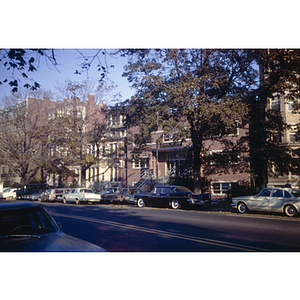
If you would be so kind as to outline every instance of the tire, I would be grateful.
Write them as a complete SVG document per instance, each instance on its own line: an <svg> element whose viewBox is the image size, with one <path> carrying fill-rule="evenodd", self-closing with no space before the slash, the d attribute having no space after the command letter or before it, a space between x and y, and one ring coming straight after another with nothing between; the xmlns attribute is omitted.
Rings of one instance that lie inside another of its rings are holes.
<svg viewBox="0 0 300 300"><path fill-rule="evenodd" d="M292 205L287 205L284 209L285 214L290 217L294 217L295 216L297 212L296 208Z"/></svg>
<svg viewBox="0 0 300 300"><path fill-rule="evenodd" d="M242 202L238 204L237 209L239 213L243 214L247 212L247 208L246 204L245 204Z"/></svg>
<svg viewBox="0 0 300 300"><path fill-rule="evenodd" d="M175 209L180 209L181 207L180 202L176 200L173 200L171 203L172 208Z"/></svg>
<svg viewBox="0 0 300 300"><path fill-rule="evenodd" d="M41 202L42 200L40 196L39 198L38 196L37 201Z"/></svg>
<svg viewBox="0 0 300 300"><path fill-rule="evenodd" d="M141 208L144 207L145 207L145 203L143 199L141 198L140 197L137 201L137 206Z"/></svg>
<svg viewBox="0 0 300 300"><path fill-rule="evenodd" d="M77 199L75 199L76 206L77 205L81 204L79 203L81 202Z"/></svg>
<svg viewBox="0 0 300 300"><path fill-rule="evenodd" d="M66 204L67 204L67 202L65 198L63 198L63 203Z"/></svg>

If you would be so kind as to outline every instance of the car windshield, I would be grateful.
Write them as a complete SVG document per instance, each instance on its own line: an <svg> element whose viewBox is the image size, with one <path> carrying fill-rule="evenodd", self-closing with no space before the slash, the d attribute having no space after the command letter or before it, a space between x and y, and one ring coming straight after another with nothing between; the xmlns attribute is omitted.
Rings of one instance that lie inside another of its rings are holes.
<svg viewBox="0 0 300 300"><path fill-rule="evenodd" d="M58 232L58 228L49 215L42 207L36 206L38 207L33 207L12 209L8 210L9 209L1 210L0 213L0 237L6 236L17 235L36 235L54 232Z"/></svg>

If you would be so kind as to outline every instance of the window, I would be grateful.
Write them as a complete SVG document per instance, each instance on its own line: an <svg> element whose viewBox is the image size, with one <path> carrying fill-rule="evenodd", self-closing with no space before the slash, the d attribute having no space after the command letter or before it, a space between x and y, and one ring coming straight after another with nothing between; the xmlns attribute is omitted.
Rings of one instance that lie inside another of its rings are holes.
<svg viewBox="0 0 300 300"><path fill-rule="evenodd" d="M211 151L211 159L210 164L213 165L229 165L238 164L240 159L240 155L236 152L232 151L228 151L216 150L215 151Z"/></svg>
<svg viewBox="0 0 300 300"><path fill-rule="evenodd" d="M211 193L216 195L224 195L234 186L238 184L238 183L236 180L235 182L229 181L227 181L222 182L212 182L211 185Z"/></svg>
<svg viewBox="0 0 300 300"><path fill-rule="evenodd" d="M259 195L259 196L268 197L271 195L271 191L273 190L269 189L263 189Z"/></svg>
<svg viewBox="0 0 300 300"><path fill-rule="evenodd" d="M291 194L287 191L284 191L284 197L287 198L291 198ZM298 197L298 196L297 195L297 197Z"/></svg>
<svg viewBox="0 0 300 300"><path fill-rule="evenodd" d="M154 193L155 194L161 194L161 190L163 189L160 188L155 188Z"/></svg>
<svg viewBox="0 0 300 300"><path fill-rule="evenodd" d="M275 96L272 100L271 98L271 104L270 102L271 109L276 111L280 111L280 98L279 96Z"/></svg>
<svg viewBox="0 0 300 300"><path fill-rule="evenodd" d="M272 196L273 197L283 197L283 191L281 190L274 190Z"/></svg>
<svg viewBox="0 0 300 300"><path fill-rule="evenodd" d="M133 168L138 169L148 169L149 167L149 157L137 157L139 158L134 158L133 163Z"/></svg>
<svg viewBox="0 0 300 300"><path fill-rule="evenodd" d="M291 128L289 132L289 142L291 143L295 143L299 141L298 133L298 129L296 125L292 126L291 127Z"/></svg>
<svg viewBox="0 0 300 300"><path fill-rule="evenodd" d="M162 188L162 190L161 194L165 194L163 195L170 194L171 193L170 188Z"/></svg>

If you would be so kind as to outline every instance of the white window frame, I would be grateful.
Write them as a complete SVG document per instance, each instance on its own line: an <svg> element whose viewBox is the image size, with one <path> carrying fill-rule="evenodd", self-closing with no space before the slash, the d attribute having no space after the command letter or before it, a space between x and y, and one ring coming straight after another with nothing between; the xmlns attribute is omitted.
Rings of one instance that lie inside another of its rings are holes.
<svg viewBox="0 0 300 300"><path fill-rule="evenodd" d="M217 196L224 196L226 195L226 191L230 190L230 189L233 183L234 184L235 184L239 182L237 179L237 181L233 181L227 180L229 181L211 181L211 194ZM214 191L213 184L220 184L220 191L219 193L215 193ZM229 184L229 189L225 189L227 190L223 192L222 185L223 184Z"/></svg>

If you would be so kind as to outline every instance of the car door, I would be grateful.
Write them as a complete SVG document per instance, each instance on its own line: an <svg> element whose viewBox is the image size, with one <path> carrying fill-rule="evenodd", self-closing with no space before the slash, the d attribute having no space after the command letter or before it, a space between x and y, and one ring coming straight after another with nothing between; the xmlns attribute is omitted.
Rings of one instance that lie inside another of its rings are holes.
<svg viewBox="0 0 300 300"><path fill-rule="evenodd" d="M74 198L74 194L76 190L75 189L71 189L71 191L70 192L65 194L65 199L68 201L75 201Z"/></svg>
<svg viewBox="0 0 300 300"><path fill-rule="evenodd" d="M271 211L276 211L281 208L282 204L284 201L284 194L282 189L273 189L272 193L269 199L268 210Z"/></svg>
<svg viewBox="0 0 300 300"><path fill-rule="evenodd" d="M161 190L160 198L159 203L160 201L160 206L168 207L169 206L170 196L171 191L170 188L164 187Z"/></svg>
<svg viewBox="0 0 300 300"><path fill-rule="evenodd" d="M147 205L158 206L160 205L160 200L161 188L155 188L151 193L149 197L147 203L148 201Z"/></svg>
<svg viewBox="0 0 300 300"><path fill-rule="evenodd" d="M254 197L247 201L247 205L249 209L250 210L263 211L267 211L268 209L269 202L272 191L273 190L269 188L265 188L260 192L258 196Z"/></svg>

